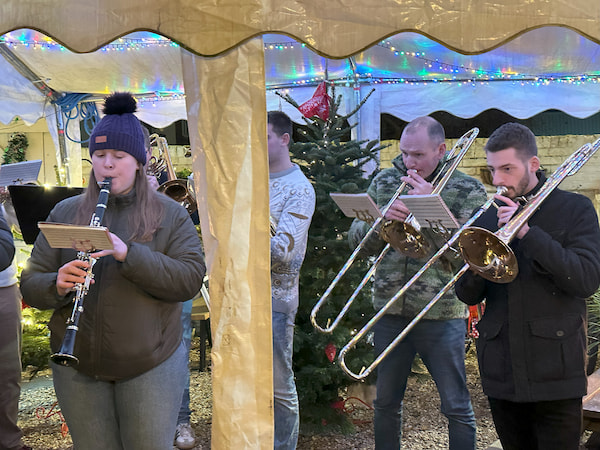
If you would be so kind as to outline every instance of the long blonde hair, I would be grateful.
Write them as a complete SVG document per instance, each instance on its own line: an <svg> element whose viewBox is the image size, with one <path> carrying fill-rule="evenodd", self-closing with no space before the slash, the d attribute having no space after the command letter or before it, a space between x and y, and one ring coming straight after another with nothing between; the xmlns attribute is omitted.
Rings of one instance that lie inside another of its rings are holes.
<svg viewBox="0 0 600 450"><path fill-rule="evenodd" d="M164 211L163 205L158 199L157 195L162 195L153 190L149 184L146 177L145 170L139 162L134 183L135 195L135 200L132 213L128 214L129 228L133 232L129 238L130 241L146 242L151 240L154 233L158 228L162 220ZM92 168L89 178L89 184L84 193L81 202L75 221L76 224L89 224L92 215L95 210L100 190Z"/></svg>

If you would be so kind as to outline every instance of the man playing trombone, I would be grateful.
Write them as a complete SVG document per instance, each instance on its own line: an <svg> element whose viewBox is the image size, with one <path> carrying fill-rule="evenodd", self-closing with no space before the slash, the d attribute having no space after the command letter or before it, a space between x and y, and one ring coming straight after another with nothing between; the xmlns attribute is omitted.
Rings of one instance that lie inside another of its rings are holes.
<svg viewBox="0 0 600 450"><path fill-rule="evenodd" d="M449 421L449 449L454 450L475 449L476 437L475 420L467 387L464 362L467 308L452 294L446 294L377 367L377 376L374 423L376 450L400 449L402 422L402 403L413 359L418 353L436 383L441 399L441 409ZM442 169L446 150L444 128L435 119L426 116L414 119L404 128L400 141L400 155L393 160L393 167L384 170L375 177L367 191L381 209L387 204L403 181L409 188L408 194L430 194L435 189L431 182ZM396 302L374 326L375 352L381 354L452 276L447 263L453 262L451 257L437 262L420 278L418 283ZM375 309L380 310L423 265L423 260L415 259L392 249L386 253L374 275L373 301ZM480 182L456 170L441 193L443 200L460 223L466 221L474 209L486 202L486 191ZM396 199L384 215L385 220L404 222L411 212L401 200ZM369 224L355 218L349 232L349 239L355 248L370 229ZM363 252L376 255L386 244L377 232L366 240Z"/></svg>
<svg viewBox="0 0 600 450"><path fill-rule="evenodd" d="M471 305L486 301L485 313L477 326L479 331L478 356L483 390L488 397L495 426L504 450L575 450L579 448L582 419L582 396L586 394L586 298L593 294L600 284L600 233L597 214L590 200L581 195L547 187L552 179L554 187L573 172L560 170L571 162L579 167L585 160L579 155L583 147L564 163L548 179L540 172L535 137L527 127L515 123L507 123L498 128L490 137L485 147L488 166L495 186L505 186L508 194L495 197L504 204L496 210L488 209L473 225L495 232L500 228L516 238L510 244L510 259L518 264L506 272L510 279L490 277L484 270L476 274L475 269L497 268L502 249L491 247L477 251L497 264L474 264L468 261L472 269L460 278L454 288L460 300ZM530 211L530 215L519 221L518 217ZM528 201L522 208L517 199Z"/></svg>

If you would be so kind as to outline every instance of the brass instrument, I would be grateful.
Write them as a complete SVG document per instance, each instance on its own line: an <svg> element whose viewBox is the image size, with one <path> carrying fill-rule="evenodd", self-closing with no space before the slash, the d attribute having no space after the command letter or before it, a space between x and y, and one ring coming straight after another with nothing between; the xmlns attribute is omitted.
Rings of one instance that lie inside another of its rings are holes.
<svg viewBox="0 0 600 450"><path fill-rule="evenodd" d="M480 227L470 227L464 230L459 239L458 244L464 260L469 264L470 268L486 279L498 283L508 283L514 280L518 273L518 264L515 256L509 244L516 235L521 227L526 223L549 194L567 177L576 173L600 147L600 138L592 144L585 144L564 161L547 180L536 195L499 230L494 233Z"/></svg>
<svg viewBox="0 0 600 450"><path fill-rule="evenodd" d="M396 251L412 258L422 258L427 256L431 250L431 245L420 231L421 227L418 223L414 216L410 214L405 221L387 221L382 225L380 233L383 240L389 243L392 247ZM469 148L473 143L479 132L479 128L473 128L463 135L456 143L447 157L444 165L432 182L434 188L431 194L439 194L444 188Z"/></svg>
<svg viewBox="0 0 600 450"><path fill-rule="evenodd" d="M508 244L553 190L568 176L575 174L591 157L600 147L600 138L592 144L586 144L571 155L547 180L535 196L503 227L495 233L471 225L478 217L494 203L493 198L489 199L471 219L465 223L452 239L447 242L389 301L349 342L340 352L338 357L341 367L348 375L357 380L364 380L384 358L396 347L425 315L454 285L469 269L475 270L478 274L487 279L499 283L507 283L514 280L518 272L516 259ZM346 365L345 356L385 313L432 264L435 260L456 242L466 263L381 353L367 369L363 367L358 374L351 371ZM501 186L496 194L503 194Z"/></svg>
<svg viewBox="0 0 600 450"><path fill-rule="evenodd" d="M197 205L193 191L189 187L188 180L178 179L172 165L168 149L166 138L162 137L157 134L153 134L149 136L151 146L156 144L159 154L158 158L154 156L150 158L147 168L147 173L153 175L158 178L162 172L166 170L168 181L164 182L158 187L158 191L166 195L184 206L190 215L197 211Z"/></svg>
<svg viewBox="0 0 600 450"><path fill-rule="evenodd" d="M363 367L358 374L351 371L346 365L345 356L372 328L391 307L397 300L401 298L412 285L448 250L453 250L452 246L457 242L462 230L468 227L488 209L495 204L493 196L491 197L433 256L400 289L354 336L339 353L338 359L343 370L354 379L359 380L365 379L379 364L406 336L412 329L458 279L458 277L453 278L454 282L445 289L442 293L438 293L419 313L391 343L382 351L368 368ZM506 188L501 186L497 190L498 195L506 192ZM458 272L462 275L463 272Z"/></svg>
<svg viewBox="0 0 600 450"><path fill-rule="evenodd" d="M321 307L328 299L336 285L352 265L369 238L377 230L385 215L391 206L402 193L408 184L403 182L383 209L380 216L374 221L365 235L312 310L310 317L312 325L319 331L325 333L331 333L337 326L361 291L373 275L384 256L392 248L399 252L412 257L423 256L429 252L429 244L419 231L419 226L412 215L407 218L407 222L389 221L381 227L381 233L387 243L367 272L358 286L343 307L332 323L330 318L324 328L317 323L316 317ZM462 136L456 143L445 159L442 167L433 181L434 188L433 193L440 193L447 183L479 132L479 128L473 128Z"/></svg>
<svg viewBox="0 0 600 450"><path fill-rule="evenodd" d="M74 348L76 335L80 318L83 311L83 306L84 298L88 293L91 282L94 277L92 270L98 258L92 258L89 252L84 252L80 251L77 255L78 259L89 263L89 267L86 271L85 280L83 283L78 283L75 287L75 296L72 311L70 316L67 320L67 325L59 351L51 355L51 359L54 363L66 366L78 365L79 360L74 354ZM105 211L112 183L112 179L108 177L99 184L101 188L96 207L91 219L90 227L97 227L101 226L102 219Z"/></svg>

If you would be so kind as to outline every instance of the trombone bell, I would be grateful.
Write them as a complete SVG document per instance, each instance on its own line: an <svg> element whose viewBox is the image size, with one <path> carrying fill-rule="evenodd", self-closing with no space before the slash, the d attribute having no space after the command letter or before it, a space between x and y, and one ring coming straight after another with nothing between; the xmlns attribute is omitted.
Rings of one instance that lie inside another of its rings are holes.
<svg viewBox="0 0 600 450"><path fill-rule="evenodd" d="M158 191L166 195L181 204L187 211L190 215L197 211L197 204L191 190L189 189L187 180L179 179L173 179L165 182L159 186Z"/></svg>
<svg viewBox="0 0 600 450"><path fill-rule="evenodd" d="M389 243L392 248L399 253L414 259L423 258L429 255L431 249L431 245L422 233L421 233L413 226L407 222L393 221L387 221L381 226L380 234L383 240Z"/></svg>
<svg viewBox="0 0 600 450"><path fill-rule="evenodd" d="M493 233L488 230L477 227L469 227L462 232L458 240L458 245L464 260L469 264L470 268L476 272L482 277L490 281L498 283L508 283L514 280L518 273L518 264L514 253L510 247Z"/></svg>

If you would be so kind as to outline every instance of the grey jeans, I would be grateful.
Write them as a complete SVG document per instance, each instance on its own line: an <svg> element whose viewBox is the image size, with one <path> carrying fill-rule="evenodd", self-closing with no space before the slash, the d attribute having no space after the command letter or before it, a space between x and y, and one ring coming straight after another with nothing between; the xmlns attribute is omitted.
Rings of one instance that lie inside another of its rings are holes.
<svg viewBox="0 0 600 450"><path fill-rule="evenodd" d="M182 341L177 350L165 361L147 372L130 379L115 382L99 381L78 372L73 367L66 367L51 363L54 385L59 404L71 434L75 450L163 450L172 448L178 413L181 403L188 361L186 349Z"/></svg>
<svg viewBox="0 0 600 450"><path fill-rule="evenodd" d="M20 392L21 368L20 348L21 344L21 297L17 284L7 287L0 287L0 423L0 450L19 449L22 445L21 439L22 433L17 425L18 407Z"/></svg>

